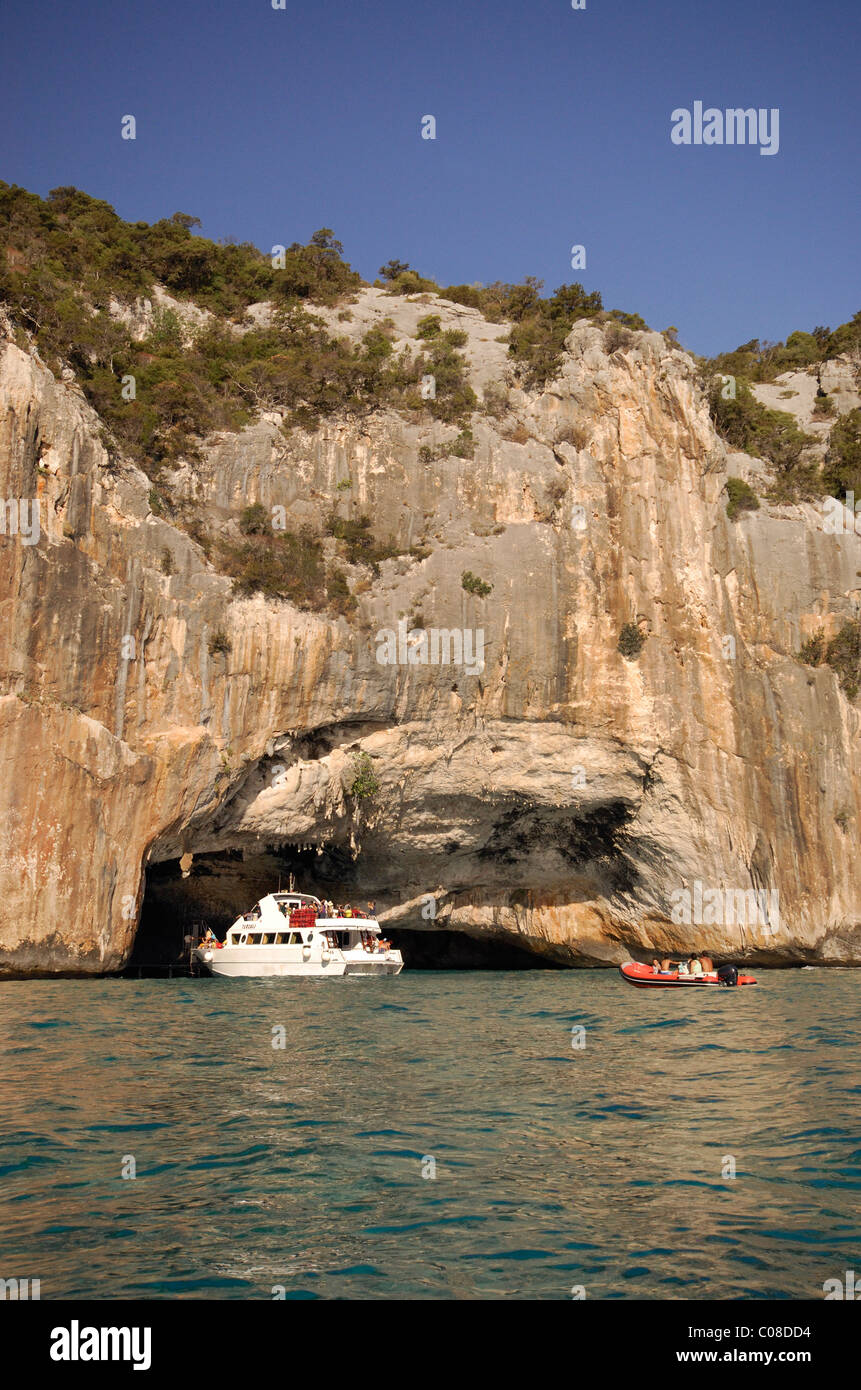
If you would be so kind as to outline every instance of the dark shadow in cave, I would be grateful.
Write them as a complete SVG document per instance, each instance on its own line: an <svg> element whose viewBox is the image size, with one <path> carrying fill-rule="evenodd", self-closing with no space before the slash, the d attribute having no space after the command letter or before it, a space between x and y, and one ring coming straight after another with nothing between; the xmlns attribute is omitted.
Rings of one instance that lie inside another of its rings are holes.
<svg viewBox="0 0 861 1390"><path fill-rule="evenodd" d="M196 855L186 877L175 859L151 865L146 872L145 892L137 934L127 969L134 974L149 967L161 969L181 965L186 952L185 937L208 925L221 938L241 912L249 909L264 894L288 885L291 872L297 889L365 907L370 893L359 865L345 849L331 848L321 852L290 845L250 851L239 849ZM438 929L384 929L384 934L403 951L406 969L457 970L505 970L557 968L554 963L498 938L479 939L461 932ZM378 910L394 905L377 900Z"/></svg>
<svg viewBox="0 0 861 1390"><path fill-rule="evenodd" d="M475 938L463 932L440 929L428 930L392 929L384 929L384 934L403 954L406 969L421 970L533 970L565 968L560 965L498 938Z"/></svg>

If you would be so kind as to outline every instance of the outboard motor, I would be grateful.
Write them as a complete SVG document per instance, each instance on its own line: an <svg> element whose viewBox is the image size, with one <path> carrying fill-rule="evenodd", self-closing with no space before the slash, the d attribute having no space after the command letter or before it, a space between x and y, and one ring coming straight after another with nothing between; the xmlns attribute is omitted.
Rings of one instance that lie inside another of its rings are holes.
<svg viewBox="0 0 861 1390"><path fill-rule="evenodd" d="M738 971L735 965L728 963L718 968L717 973L718 977L724 985L732 987L738 985Z"/></svg>

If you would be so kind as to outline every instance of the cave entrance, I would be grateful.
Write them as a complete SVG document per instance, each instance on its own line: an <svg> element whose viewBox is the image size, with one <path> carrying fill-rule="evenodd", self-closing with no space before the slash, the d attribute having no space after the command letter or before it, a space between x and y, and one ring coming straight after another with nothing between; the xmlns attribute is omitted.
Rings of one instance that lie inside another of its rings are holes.
<svg viewBox="0 0 861 1390"><path fill-rule="evenodd" d="M236 849L194 855L192 863L185 871L177 858L148 866L139 926L128 968L135 974L148 967L179 966L186 952L185 937L208 925L221 939L240 913L251 908L263 895L289 885L291 872L295 877L297 888L344 901L361 900L355 864L348 852L337 849L315 850L292 845L258 850Z"/></svg>
<svg viewBox="0 0 861 1390"><path fill-rule="evenodd" d="M506 941L489 937L473 937L464 932L440 929L416 930L391 928L385 930L385 935L403 955L406 970L497 970L501 971L563 968L559 963L547 960Z"/></svg>
<svg viewBox="0 0 861 1390"><path fill-rule="evenodd" d="M181 971L187 962L186 937L209 926L221 939L238 915L280 885L286 888L293 873L297 889L364 907L375 894L358 860L354 860L347 849L334 848L316 849L290 845L260 849L233 849L195 855L185 870L177 858L152 864L146 869L146 883L138 931L126 972L133 976ZM403 952L406 970L502 970L558 968L556 964L501 939L473 937L463 932L438 929L390 928L383 933ZM378 908L390 906L377 898Z"/></svg>

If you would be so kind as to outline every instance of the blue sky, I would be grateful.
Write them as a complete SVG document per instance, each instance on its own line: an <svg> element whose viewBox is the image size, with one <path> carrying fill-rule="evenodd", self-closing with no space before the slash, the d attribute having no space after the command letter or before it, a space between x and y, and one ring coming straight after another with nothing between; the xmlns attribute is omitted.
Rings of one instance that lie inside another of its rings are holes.
<svg viewBox="0 0 861 1390"><path fill-rule="evenodd" d="M179 210L201 217L204 235L252 241L265 250L331 225L352 264L369 280L393 256L445 283L542 278L548 291L572 279L601 291L606 306L640 312L655 329L675 324L685 346L710 354L754 337L779 339L795 328L843 322L861 307L858 260L861 7L857 0L722 0L589 0L580 12L567 0L367 0L287 0L283 12L266 0L191 0L34 5L31 0L4 0L0 92L0 177L40 193L68 183L110 202L125 219L151 221ZM671 111L698 101L716 107L780 108L780 153L764 157L756 147L676 146L670 141ZM571 270L571 245L586 245L586 270ZM121 118L136 116L137 140L121 140ZM436 116L437 139L421 140L421 118Z"/></svg>

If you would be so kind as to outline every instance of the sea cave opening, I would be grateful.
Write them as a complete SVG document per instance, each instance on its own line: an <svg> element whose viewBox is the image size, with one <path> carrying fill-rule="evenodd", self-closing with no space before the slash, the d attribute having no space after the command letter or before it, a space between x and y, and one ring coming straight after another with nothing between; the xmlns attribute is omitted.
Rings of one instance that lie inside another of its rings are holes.
<svg viewBox="0 0 861 1390"><path fill-rule="evenodd" d="M321 849L288 845L251 850L238 848L194 855L190 863L174 859L154 863L147 867L144 897L138 929L126 974L158 974L182 967L187 954L186 938L209 926L221 939L240 913L252 907L264 895L279 887L288 888L292 874L299 889L311 884L316 894L363 907L375 899L379 913L397 903L383 900L367 880L359 858L355 860L346 848L328 847ZM552 963L503 939L471 935L461 931L419 926L386 928L386 936L403 954L407 970L511 970L558 968Z"/></svg>

